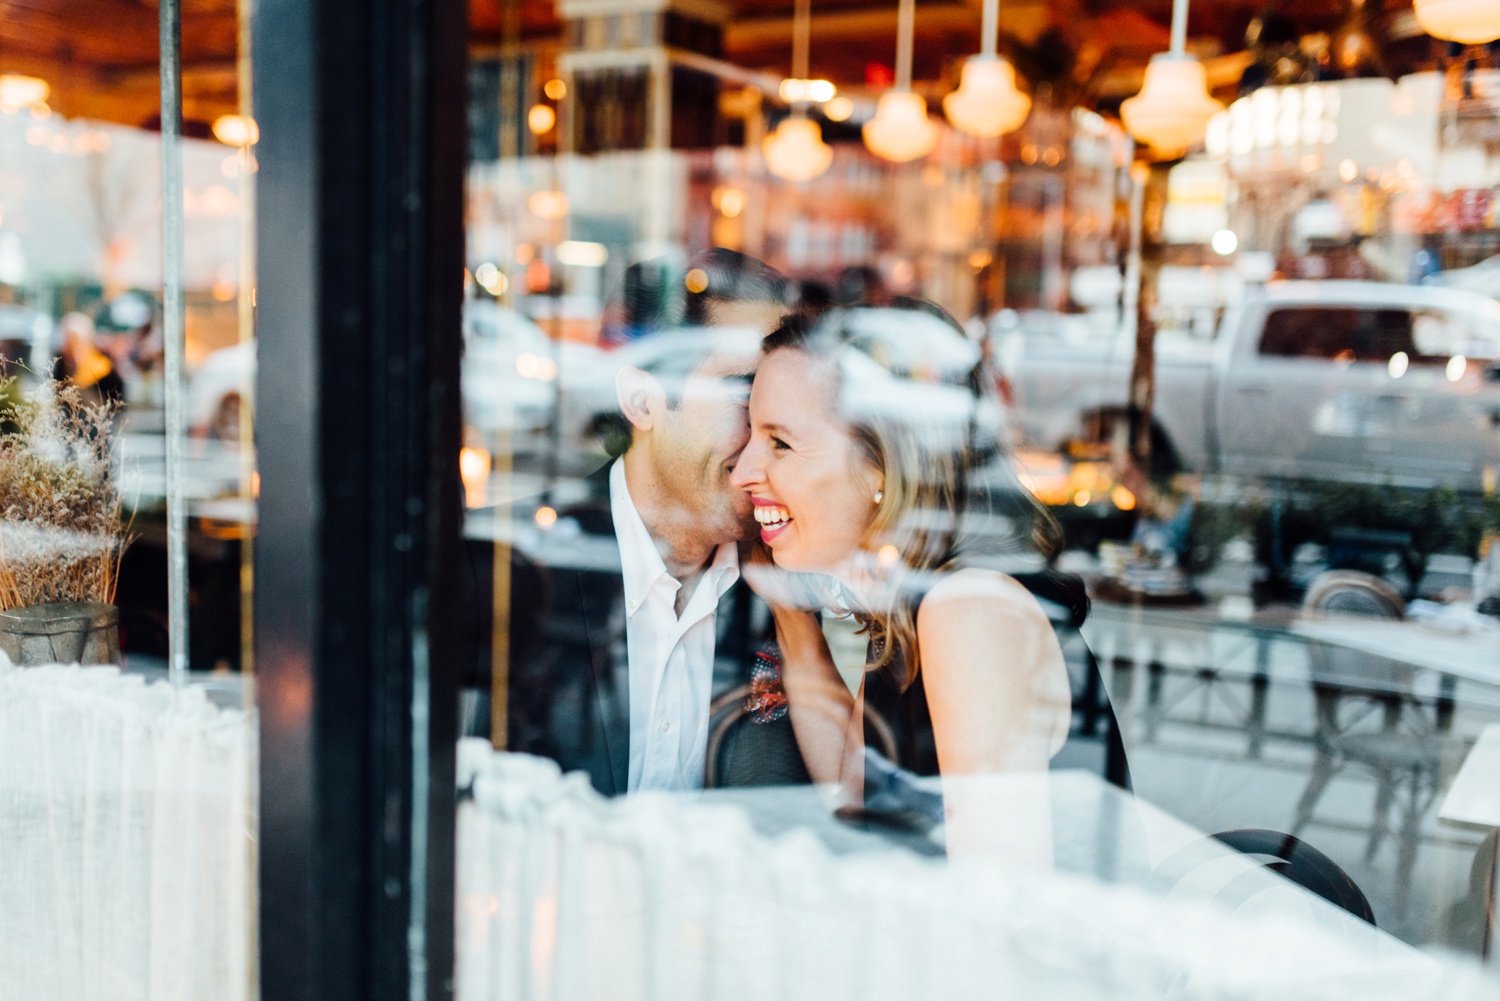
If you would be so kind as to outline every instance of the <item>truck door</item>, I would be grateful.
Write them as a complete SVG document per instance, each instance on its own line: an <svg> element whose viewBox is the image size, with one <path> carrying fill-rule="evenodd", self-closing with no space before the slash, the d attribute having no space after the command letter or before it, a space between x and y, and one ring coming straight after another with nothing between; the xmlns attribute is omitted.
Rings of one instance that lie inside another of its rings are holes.
<svg viewBox="0 0 1500 1001"><path fill-rule="evenodd" d="M1219 397L1219 442L1225 472L1281 478L1336 479L1362 478L1366 465L1364 399L1384 376L1388 357L1374 361L1379 352L1369 344L1374 311L1353 306L1272 302L1245 313L1241 336L1225 365Z"/></svg>
<svg viewBox="0 0 1500 1001"><path fill-rule="evenodd" d="M1386 433L1370 438L1370 457L1374 473L1395 483L1414 486L1447 485L1474 492L1482 489L1485 469L1500 466L1500 384L1491 370L1500 351L1500 320L1493 315L1433 308L1413 310L1406 314L1411 336L1410 346L1402 350L1408 360L1393 357L1387 367L1388 382L1370 400L1371 423Z"/></svg>

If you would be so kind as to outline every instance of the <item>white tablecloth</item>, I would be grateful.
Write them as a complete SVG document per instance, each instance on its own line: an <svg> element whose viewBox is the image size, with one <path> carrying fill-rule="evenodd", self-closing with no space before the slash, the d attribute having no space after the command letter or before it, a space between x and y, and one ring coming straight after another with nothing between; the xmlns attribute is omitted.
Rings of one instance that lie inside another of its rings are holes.
<svg viewBox="0 0 1500 1001"><path fill-rule="evenodd" d="M102 667L0 668L0 998L18 1001L234 1001L253 997L254 949L253 778L254 727L244 712L213 707L200 689L178 690Z"/></svg>
<svg viewBox="0 0 1500 1001"><path fill-rule="evenodd" d="M1442 962L1377 933L1355 937L1280 909L1231 911L1212 903L1060 873L1024 873L995 864L952 864L891 851L835 856L807 829L771 838L754 830L743 808L654 793L606 802L578 775L561 777L551 761L490 752L481 740L460 749L460 776L474 788L458 817L458 1001L762 999L1071 999L1191 998L1500 1000L1500 986L1477 969Z"/></svg>

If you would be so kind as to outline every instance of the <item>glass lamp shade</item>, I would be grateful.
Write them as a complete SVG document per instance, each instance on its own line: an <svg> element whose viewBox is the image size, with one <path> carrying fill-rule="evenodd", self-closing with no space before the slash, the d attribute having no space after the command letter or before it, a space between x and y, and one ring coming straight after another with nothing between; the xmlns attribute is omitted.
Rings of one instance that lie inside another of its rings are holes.
<svg viewBox="0 0 1500 1001"><path fill-rule="evenodd" d="M817 123L798 114L782 121L774 131L763 139L762 150L766 165L772 174L785 180L796 182L807 181L822 174L829 168L832 158L832 148L822 141L821 131Z"/></svg>
<svg viewBox="0 0 1500 1001"><path fill-rule="evenodd" d="M928 117L925 100L919 95L904 91L887 91L879 99L875 116L863 125L862 134L867 147L878 156L896 162L906 162L925 156L935 147L938 137L938 129Z"/></svg>
<svg viewBox="0 0 1500 1001"><path fill-rule="evenodd" d="M1161 152L1182 153L1203 138L1210 118L1223 109L1223 105L1208 94L1206 69L1193 57L1162 53L1153 57L1147 67L1141 92L1121 104L1121 116L1128 131L1136 138Z"/></svg>
<svg viewBox="0 0 1500 1001"><path fill-rule="evenodd" d="M1483 44L1500 39L1500 4L1493 0L1414 0L1415 15L1423 30L1437 38L1470 45Z"/></svg>
<svg viewBox="0 0 1500 1001"><path fill-rule="evenodd" d="M7 73L0 75L0 106L9 109L23 108L45 101L50 93L50 86L46 81L36 77Z"/></svg>
<svg viewBox="0 0 1500 1001"><path fill-rule="evenodd" d="M943 105L947 117L954 127L973 136L985 138L998 136L1015 130L1025 121L1031 106L1031 99L1016 88L1014 68L1008 61L994 56L973 56L964 64L959 88L945 97Z"/></svg>

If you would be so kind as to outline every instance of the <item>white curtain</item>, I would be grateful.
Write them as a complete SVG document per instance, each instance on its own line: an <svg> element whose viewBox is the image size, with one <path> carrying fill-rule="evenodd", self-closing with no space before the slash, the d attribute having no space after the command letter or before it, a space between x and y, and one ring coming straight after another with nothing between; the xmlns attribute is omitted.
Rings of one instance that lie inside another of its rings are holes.
<svg viewBox="0 0 1500 1001"><path fill-rule="evenodd" d="M1356 942L1282 915L1243 916L1202 901L1167 899L1062 874L1036 874L979 865L951 866L902 854L833 857L806 831L772 840L756 834L738 811L655 794L605 801L580 774L563 777L548 760L491 752L481 740L460 748L460 780L473 783L473 798L461 807L458 832L457 996L460 1001L695 1001L992 999L1234 999L1495 1001L1500 987L1476 968L1446 963L1374 934Z"/></svg>
<svg viewBox="0 0 1500 1001"><path fill-rule="evenodd" d="M198 688L179 690L103 667L0 668L0 996L17 1001L243 1001L254 996L254 729L245 712L215 707Z"/></svg>

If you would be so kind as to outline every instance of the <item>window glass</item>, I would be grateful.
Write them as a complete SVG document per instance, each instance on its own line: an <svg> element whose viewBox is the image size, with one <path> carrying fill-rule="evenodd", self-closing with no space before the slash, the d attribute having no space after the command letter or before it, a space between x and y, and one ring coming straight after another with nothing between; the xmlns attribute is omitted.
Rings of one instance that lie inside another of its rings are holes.
<svg viewBox="0 0 1500 1001"><path fill-rule="evenodd" d="M184 90L164 102L183 111L179 140L163 139L158 6L105 1L6 9L0 32L0 459L0 895L0 995L19 997L255 997L255 708L251 688L251 561L257 490L253 448L255 131L248 85L249 12L230 4L189 4L182 17ZM184 527L181 547L172 541L174 521Z"/></svg>
<svg viewBox="0 0 1500 1001"><path fill-rule="evenodd" d="M1267 315L1260 345L1261 354L1294 357L1385 362L1398 351L1422 357L1438 355L1441 351L1421 348L1440 348L1447 324L1462 322L1439 314L1414 314L1404 310L1386 309L1316 308L1312 309L1275 309ZM1413 336L1420 333L1420 343Z"/></svg>
<svg viewBox="0 0 1500 1001"><path fill-rule="evenodd" d="M641 19L566 3L476 61L526 113L475 150L469 170L467 309L527 320L531 346L493 363L472 334L465 364L469 660L459 874L460 997L503 997L520 970L582 996L732 993L748 968L792 994L1013 982L1024 967L1042 994L1076 995L1079 977L1104 976L1107 995L1159 994L1155 969L1262 998L1299 986L1341 997L1355 967L1420 993L1454 972L1420 950L1438 946L1478 963L1491 933L1495 828L1473 791L1496 780L1500 709L1496 405L1493 174L1495 105L1489 63L1386 52L1400 70L1337 64L1337 19L1288 23L1242 8L1265 31L1213 92L1226 106L1183 155L1147 149L1115 114L1148 67L1109 34L1128 30L1113 18L1038 4L1036 50L1005 32L1030 102L998 139L965 132L961 83L986 66L919 7L912 95L870 54L888 51L896 25L814 8L807 78L791 70L796 23L751 6ZM1077 30L1104 56L1081 91L1027 57ZM1392 148L1393 121L1432 148ZM1302 963L1262 936L1267 915ZM942 950L917 945L911 929L938 929ZM1022 870L1026 908L1002 890ZM1134 932L1149 925L1173 944L1159 949ZM1329 961L1342 948L1385 960Z"/></svg>

